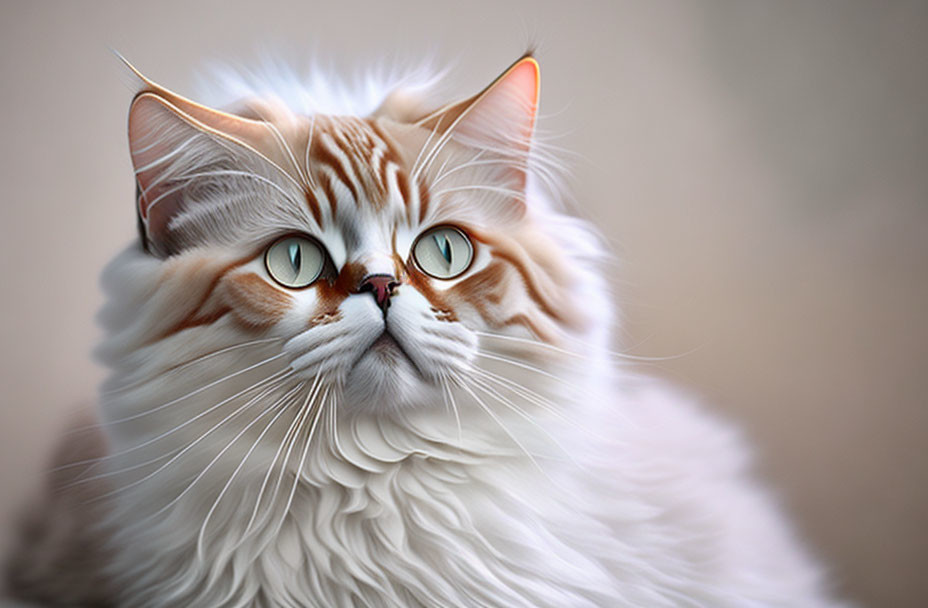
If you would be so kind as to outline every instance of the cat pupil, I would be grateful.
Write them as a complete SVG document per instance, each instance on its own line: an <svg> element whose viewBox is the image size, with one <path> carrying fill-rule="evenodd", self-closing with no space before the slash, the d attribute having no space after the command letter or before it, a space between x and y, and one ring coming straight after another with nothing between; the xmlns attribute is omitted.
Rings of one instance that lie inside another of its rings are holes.
<svg viewBox="0 0 928 608"><path fill-rule="evenodd" d="M289 246L289 256L292 267L295 273L299 273L301 262L301 246L297 243L291 243Z"/></svg>
<svg viewBox="0 0 928 608"><path fill-rule="evenodd" d="M439 250L444 258L448 263L450 268L452 258L452 253L449 239L443 235L433 235L433 238Z"/></svg>

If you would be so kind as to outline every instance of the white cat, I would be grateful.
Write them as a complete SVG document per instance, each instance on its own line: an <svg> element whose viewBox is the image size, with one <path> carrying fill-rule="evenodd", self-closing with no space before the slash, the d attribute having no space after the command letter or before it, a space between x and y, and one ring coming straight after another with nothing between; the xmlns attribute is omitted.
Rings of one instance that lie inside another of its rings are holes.
<svg viewBox="0 0 928 608"><path fill-rule="evenodd" d="M105 271L104 341L98 354L112 371L103 389L100 413L107 453L71 487L94 487L92 522L81 525L102 547L94 592L124 606L547 606L832 606L822 577L767 494L751 479L746 449L736 432L663 385L620 370L610 350L611 294L598 266L606 257L592 229L564 213L545 184L545 164L531 145L539 91L538 63L525 55L476 96L429 112L405 94L382 95L383 104L362 117L310 112L277 98L250 97L224 112L197 104L144 79L129 116L130 147L138 181L141 240L121 253ZM40 598L41 577L20 566L21 593ZM91 596L76 585L50 585L59 600L79 602Z"/></svg>

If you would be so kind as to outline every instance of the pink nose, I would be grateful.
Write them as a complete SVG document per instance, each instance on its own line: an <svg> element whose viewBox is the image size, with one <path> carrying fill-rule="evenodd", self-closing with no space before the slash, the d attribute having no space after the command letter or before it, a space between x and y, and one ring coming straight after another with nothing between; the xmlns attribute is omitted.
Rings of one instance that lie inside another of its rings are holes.
<svg viewBox="0 0 928 608"><path fill-rule="evenodd" d="M385 314L390 303L390 299L399 283L393 275L383 274L369 275L362 280L358 288L358 292L371 292L374 297L377 304Z"/></svg>

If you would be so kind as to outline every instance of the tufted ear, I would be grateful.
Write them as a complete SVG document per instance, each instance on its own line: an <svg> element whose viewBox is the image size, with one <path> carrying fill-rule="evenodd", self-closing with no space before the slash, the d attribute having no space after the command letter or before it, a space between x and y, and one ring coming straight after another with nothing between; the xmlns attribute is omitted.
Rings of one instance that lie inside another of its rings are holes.
<svg viewBox="0 0 928 608"><path fill-rule="evenodd" d="M265 123L221 112L193 102L154 84L136 71L144 87L131 104L128 122L129 147L137 181L139 225L144 245L153 253L163 255L173 253L177 246L172 237L172 221L188 208L189 198L184 195L193 184L198 171L231 164L234 156L250 152L262 157L260 149L266 147L268 131Z"/></svg>
<svg viewBox="0 0 928 608"><path fill-rule="evenodd" d="M470 145L497 150L505 154L526 154L530 146L537 112L540 84L540 70L537 61L532 57L527 55L518 60L481 92L470 98L443 108L418 121L418 126L441 133L452 131L454 137Z"/></svg>

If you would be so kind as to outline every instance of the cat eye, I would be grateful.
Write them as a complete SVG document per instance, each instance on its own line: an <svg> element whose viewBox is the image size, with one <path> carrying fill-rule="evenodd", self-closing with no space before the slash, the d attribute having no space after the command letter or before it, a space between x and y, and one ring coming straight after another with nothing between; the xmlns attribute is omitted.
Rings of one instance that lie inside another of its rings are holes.
<svg viewBox="0 0 928 608"><path fill-rule="evenodd" d="M413 256L416 263L421 270L432 277L440 279L451 279L465 272L469 267L473 258L473 246L469 238L459 229L448 226L441 226L430 229L419 236L413 247Z"/></svg>
<svg viewBox="0 0 928 608"><path fill-rule="evenodd" d="M321 275L325 261L325 253L322 247L312 239L301 236L287 236L273 243L267 250L265 256L265 264L268 272L275 281L288 288L301 288L312 284Z"/></svg>

